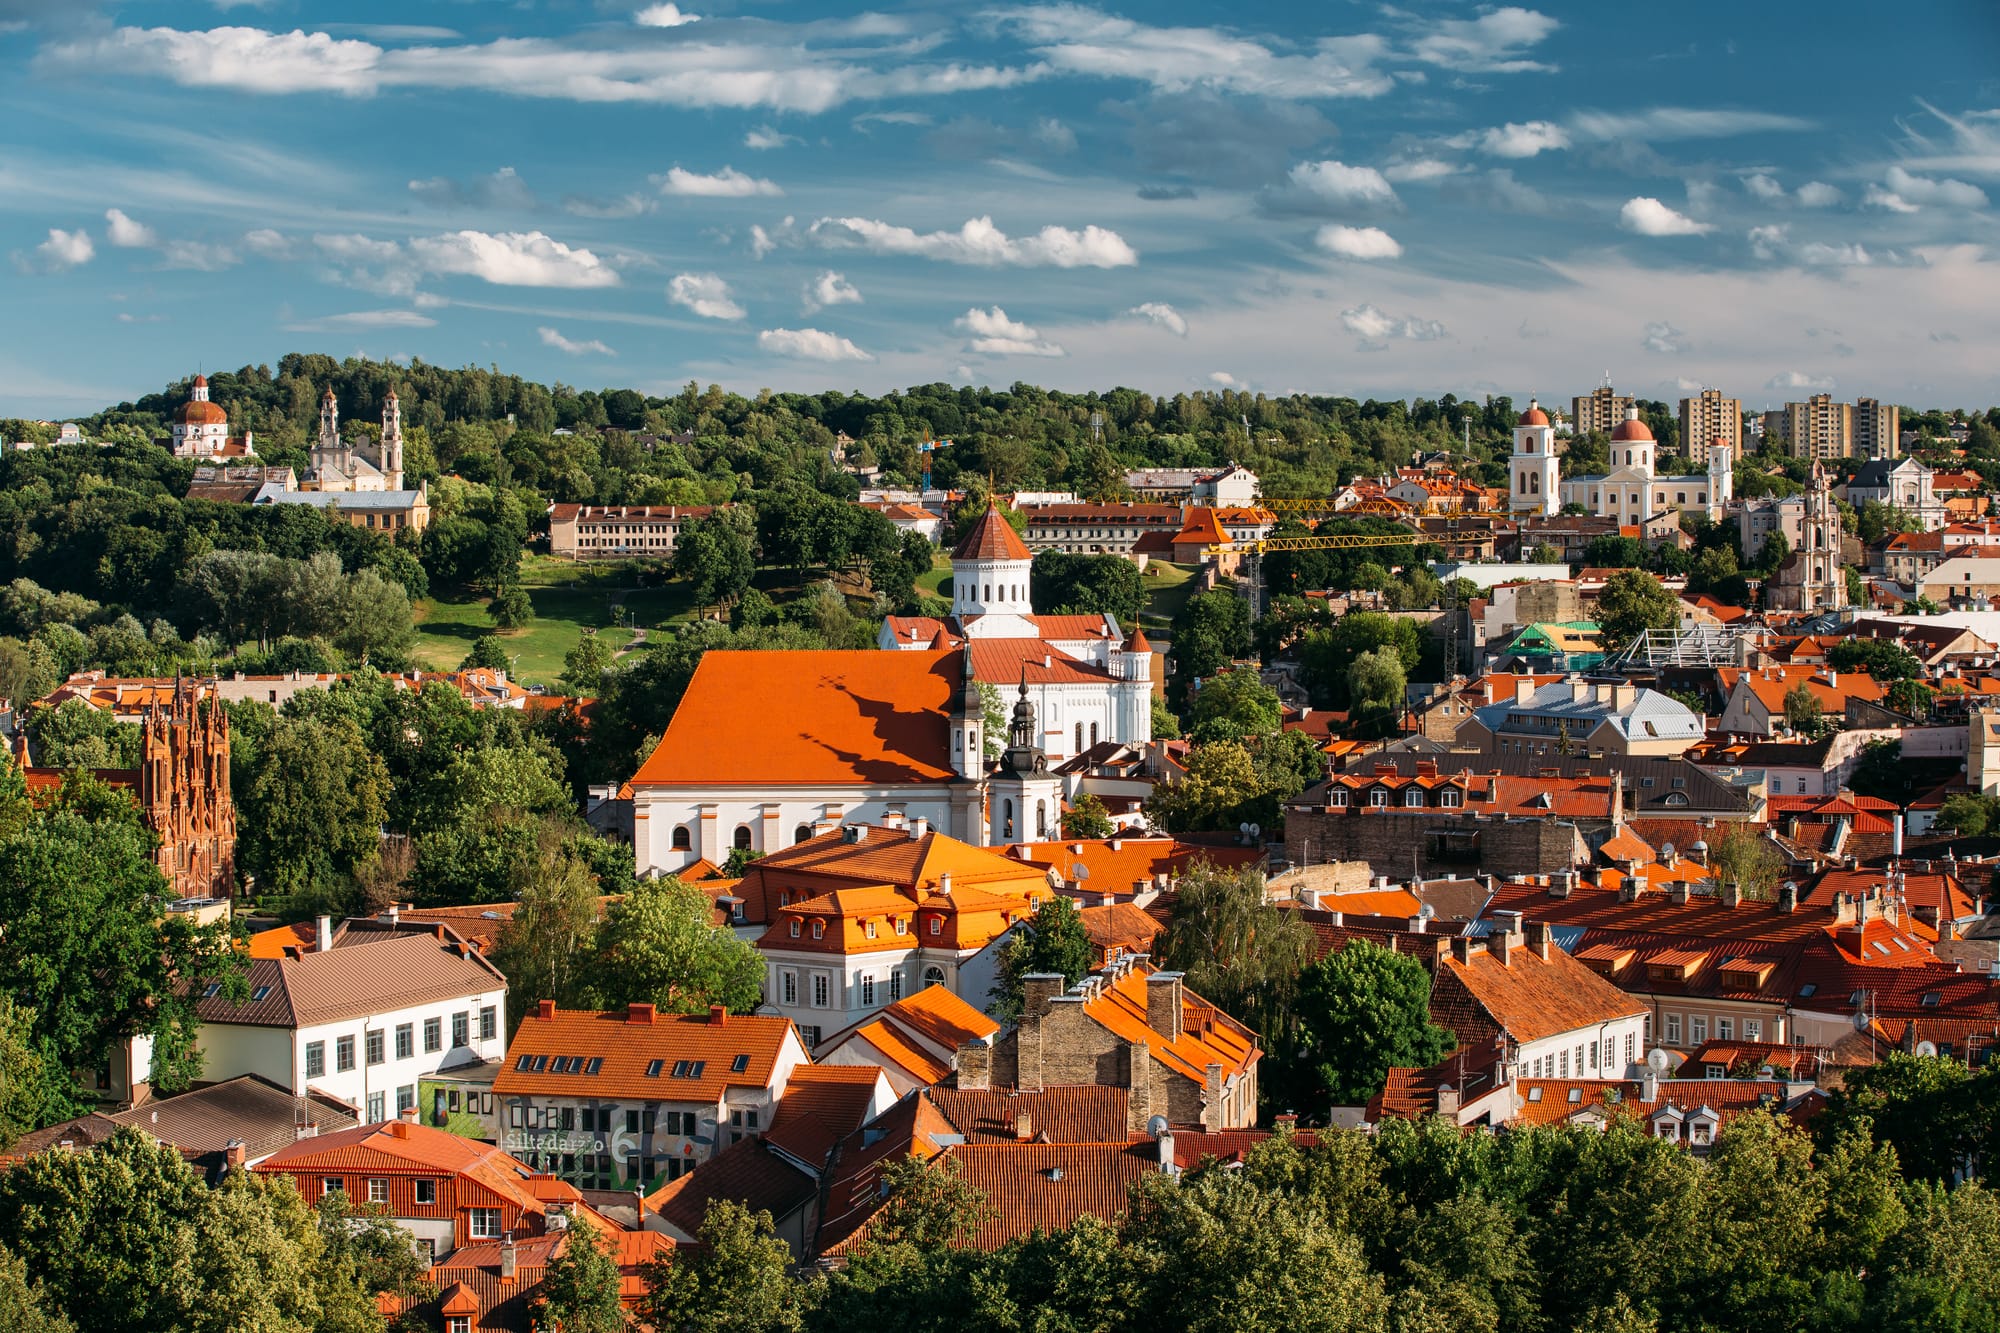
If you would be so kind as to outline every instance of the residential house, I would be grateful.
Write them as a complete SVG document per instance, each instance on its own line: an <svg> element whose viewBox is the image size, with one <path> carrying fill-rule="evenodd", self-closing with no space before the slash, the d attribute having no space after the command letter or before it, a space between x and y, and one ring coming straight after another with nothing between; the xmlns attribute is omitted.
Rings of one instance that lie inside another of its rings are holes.
<svg viewBox="0 0 2000 1333"><path fill-rule="evenodd" d="M2000 597L2000 557L1955 555L1943 560L1933 569L1919 578L1917 585L1919 593L1941 606L1948 605L1956 609L1984 611L1992 609Z"/></svg>
<svg viewBox="0 0 2000 1333"><path fill-rule="evenodd" d="M443 924L421 931L352 932L335 941L325 917L311 946L287 945L276 958L251 958L246 978L248 996L239 1004L212 982L193 1000L200 1022L196 1042L206 1076L221 1079L255 1073L299 1095L325 1094L362 1109L363 1123L374 1124L418 1107L419 1082L440 1070L499 1058L505 1049L500 1020L507 994L507 981L486 958ZM150 1066L150 1042L144 1037L130 1041L128 1069L114 1069L114 1082ZM125 1085L113 1087L113 1097L130 1097Z"/></svg>
<svg viewBox="0 0 2000 1333"><path fill-rule="evenodd" d="M1012 856L1047 873L1062 891L1083 903L1134 902L1143 907L1172 888L1179 876L1195 865L1206 864L1230 871L1262 862L1264 849L1191 842L1170 835L1120 834L1104 840L1064 840L1020 843L1006 850Z"/></svg>
<svg viewBox="0 0 2000 1333"><path fill-rule="evenodd" d="M991 1045L1000 1027L981 1010L941 985L932 985L891 1004L851 1026L826 1038L813 1051L818 1067L872 1067L881 1070L895 1096L940 1083L955 1071L959 1049L973 1044Z"/></svg>
<svg viewBox="0 0 2000 1333"><path fill-rule="evenodd" d="M660 1014L651 1003L634 1003L622 1011L566 1010L545 998L523 1018L492 1085L498 1102L496 1127L501 1144L537 1169L589 1189L650 1189L657 1181L674 1179L742 1137L752 1137L769 1124L794 1072L809 1060L790 1019L763 1015L731 1015L719 1005L698 1016Z"/></svg>
<svg viewBox="0 0 2000 1333"><path fill-rule="evenodd" d="M1803 686L1813 697L1823 717L1844 718L1850 698L1878 704L1884 697L1884 687L1864 671L1840 672L1833 668L1801 664L1749 668L1725 667L1715 669L1716 686L1725 701L1715 729L1724 734L1770 738L1786 729L1786 695Z"/></svg>
<svg viewBox="0 0 2000 1333"><path fill-rule="evenodd" d="M1457 733L1458 747L1492 755L1562 752L1567 748L1583 748L1614 757L1679 755L1704 736L1703 718L1667 694L1623 681L1599 682L1572 675L1559 683L1534 688L1528 679L1518 679L1514 697L1478 708Z"/></svg>
<svg viewBox="0 0 2000 1333"><path fill-rule="evenodd" d="M1025 978L1024 1011L1019 1025L989 1046L971 1044L959 1050L958 1086L963 1089L1017 1088L1031 1092L1050 1087L1097 1084L1129 1091L1128 1130L1139 1131L1156 1115L1170 1122L1219 1130L1254 1126L1257 1114L1257 1068L1262 1052L1253 1032L1186 988L1180 973L1162 971L1144 959L1127 956L1066 990L1062 976L1035 974Z"/></svg>
<svg viewBox="0 0 2000 1333"><path fill-rule="evenodd" d="M436 1294L404 1303L400 1315L443 1333L544 1333L546 1326L538 1312L551 1262L567 1252L575 1234L560 1211L550 1218L551 1231L523 1239L511 1237L465 1245L429 1269L425 1280ZM673 1240L662 1233L606 1227L603 1214L590 1214L595 1231L618 1272L620 1304L627 1318L632 1317L645 1289L645 1266L672 1254Z"/></svg>

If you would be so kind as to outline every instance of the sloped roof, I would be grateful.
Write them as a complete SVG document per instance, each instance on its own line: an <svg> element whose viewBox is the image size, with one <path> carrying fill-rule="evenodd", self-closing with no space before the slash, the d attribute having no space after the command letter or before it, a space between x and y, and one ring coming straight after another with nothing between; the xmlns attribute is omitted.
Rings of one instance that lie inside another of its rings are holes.
<svg viewBox="0 0 2000 1333"><path fill-rule="evenodd" d="M1763 1105L1782 1111L1788 1107L1785 1084L1762 1080L1712 1079L1662 1079L1657 1082L1658 1095L1651 1101L1641 1099L1642 1084L1635 1080L1584 1080L1524 1079L1516 1088L1521 1102L1514 1123L1526 1126L1558 1124L1592 1108L1608 1116L1629 1115L1644 1119L1664 1109L1692 1113L1705 1109L1715 1112L1722 1124Z"/></svg>
<svg viewBox="0 0 2000 1333"><path fill-rule="evenodd" d="M1092 945L1094 965L1099 966L1123 954L1149 953L1164 927L1154 916L1131 902L1082 907L1078 915Z"/></svg>
<svg viewBox="0 0 2000 1333"><path fill-rule="evenodd" d="M1175 878L1195 863L1205 861L1216 866L1229 867L1255 863L1263 858L1262 849L1206 846L1167 836L1121 836L1103 840L1065 839L1018 843L1008 848L1009 854L1027 863L1055 871L1065 881L1078 878L1073 872L1078 865L1089 871L1082 881L1085 891L1101 893L1129 893L1142 881L1150 887L1161 873Z"/></svg>
<svg viewBox="0 0 2000 1333"><path fill-rule="evenodd" d="M1439 955L1438 965L1450 971L1499 1026L1519 1042L1529 1042L1644 1013L1645 1006L1561 950L1551 947L1547 961L1528 947L1515 947L1504 966L1490 949L1472 951L1468 962L1451 955Z"/></svg>
<svg viewBox="0 0 2000 1333"><path fill-rule="evenodd" d="M323 1024L505 989L505 980L486 959L443 925L434 925L434 933L367 935L346 947L304 953L297 958L253 959L249 966L250 998L239 1006L222 994L196 996L195 1007L202 1022L295 1028Z"/></svg>
<svg viewBox="0 0 2000 1333"><path fill-rule="evenodd" d="M1153 1028L1148 1020L1147 977L1160 970L1147 961L1121 968L1115 977L1085 996L1084 1013L1124 1040L1148 1046L1153 1059L1179 1075L1200 1082L1205 1081L1207 1064L1221 1064L1225 1078L1243 1073L1261 1057L1257 1039L1248 1028L1184 987L1181 1034L1171 1038Z"/></svg>
<svg viewBox="0 0 2000 1333"><path fill-rule="evenodd" d="M859 1128L867 1120L879 1091L886 1094L887 1084L879 1067L860 1065L802 1066L794 1072L764 1134L768 1144L816 1170L823 1166L836 1141Z"/></svg>
<svg viewBox="0 0 2000 1333"><path fill-rule="evenodd" d="M582 1195L573 1187L550 1176L541 1176L498 1148L418 1123L396 1120L302 1140L269 1156L256 1171L307 1174L372 1173L382 1175L417 1173L447 1174L466 1177L530 1214L542 1215L550 1202L581 1203Z"/></svg>
<svg viewBox="0 0 2000 1333"><path fill-rule="evenodd" d="M766 1211L775 1219L782 1219L814 1201L819 1188L811 1176L772 1150L763 1140L753 1137L741 1139L680 1178L668 1182L646 1199L646 1209L657 1214L685 1235L696 1236L713 1201L726 1198L754 1211Z"/></svg>
<svg viewBox="0 0 2000 1333"><path fill-rule="evenodd" d="M718 1101L727 1088L769 1088L787 1043L797 1041L789 1018L757 1015L695 1016L622 1011L569 1010L553 1005L527 1012L509 1045L507 1055L492 1084L496 1093L707 1103ZM699 1073L673 1074L678 1062ZM564 1057L565 1072L554 1071L559 1057ZM593 1061L601 1061L594 1073L584 1072Z"/></svg>
<svg viewBox="0 0 2000 1333"><path fill-rule="evenodd" d="M952 555L953 560L1016 560L1025 562L1032 560L1032 553L996 505L989 505L988 510L958 544Z"/></svg>
<svg viewBox="0 0 2000 1333"><path fill-rule="evenodd" d="M949 720L963 671L959 652L857 650L782 652L711 651L703 656L662 740L632 779L634 786L667 785L785 786L789 785L934 783L954 779L949 746Z"/></svg>
<svg viewBox="0 0 2000 1333"><path fill-rule="evenodd" d="M1061 1143L1107 1142L1125 1138L1130 1094L1124 1087L1077 1085L1027 1090L972 1090L940 1086L926 1094L934 1106L970 1143L1011 1143L1018 1140L1021 1116L1027 1118L1028 1140Z"/></svg>

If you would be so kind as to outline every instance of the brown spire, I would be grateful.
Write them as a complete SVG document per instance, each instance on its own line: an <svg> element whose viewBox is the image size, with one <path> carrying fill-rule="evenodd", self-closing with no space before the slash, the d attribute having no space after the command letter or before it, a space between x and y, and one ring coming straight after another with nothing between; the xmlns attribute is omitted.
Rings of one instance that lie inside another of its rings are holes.
<svg viewBox="0 0 2000 1333"><path fill-rule="evenodd" d="M995 503L989 502L989 508L953 551L953 560L1032 560L1032 554Z"/></svg>

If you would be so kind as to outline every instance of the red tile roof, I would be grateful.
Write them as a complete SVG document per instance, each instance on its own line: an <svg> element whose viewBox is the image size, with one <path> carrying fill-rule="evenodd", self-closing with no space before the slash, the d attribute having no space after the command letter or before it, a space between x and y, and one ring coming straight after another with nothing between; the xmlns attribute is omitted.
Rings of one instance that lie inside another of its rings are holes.
<svg viewBox="0 0 2000 1333"><path fill-rule="evenodd" d="M989 505L988 509L953 551L953 560L1008 560L1031 561L1032 553L996 505Z"/></svg>
<svg viewBox="0 0 2000 1333"><path fill-rule="evenodd" d="M1560 949L1551 947L1547 961L1526 946L1515 946L1504 966L1489 948L1473 951L1466 963L1449 954L1438 955L1438 967L1449 972L1500 1027L1521 1044L1644 1013L1646 1007Z"/></svg>
<svg viewBox="0 0 2000 1333"><path fill-rule="evenodd" d="M835 1142L861 1127L871 1116L879 1098L884 1104L889 1100L887 1083L880 1069L872 1066L825 1065L800 1067L793 1074L764 1135L767 1144L815 1171L823 1167Z"/></svg>
<svg viewBox="0 0 2000 1333"><path fill-rule="evenodd" d="M629 1011L568 1010L547 1003L525 1015L492 1086L501 1095L576 1096L671 1102L715 1103L728 1088L763 1089L784 1076L779 1066L789 1045L796 1057L804 1054L789 1018L757 1015L691 1016L650 1013L650 1006L635 1006ZM674 1069L681 1062L687 1062L689 1072L676 1077Z"/></svg>
<svg viewBox="0 0 2000 1333"><path fill-rule="evenodd" d="M1109 1142L1127 1137L1129 1097L1125 1088L1094 1085L1077 1085L1031 1090L968 1090L940 1086L925 1095L958 1132L973 1143L1008 1143L1020 1141L1025 1116L1028 1141L1067 1143Z"/></svg>

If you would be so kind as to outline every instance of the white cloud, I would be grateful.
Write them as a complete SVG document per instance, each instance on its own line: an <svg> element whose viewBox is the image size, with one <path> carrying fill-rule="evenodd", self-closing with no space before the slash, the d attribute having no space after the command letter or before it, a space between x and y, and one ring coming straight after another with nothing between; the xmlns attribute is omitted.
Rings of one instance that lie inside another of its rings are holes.
<svg viewBox="0 0 2000 1333"><path fill-rule="evenodd" d="M1646 350L1663 354L1679 354L1687 350L1684 333L1665 321L1657 321L1646 324L1642 345Z"/></svg>
<svg viewBox="0 0 2000 1333"><path fill-rule="evenodd" d="M1473 20L1423 20L1424 33L1412 44L1412 52L1420 60L1458 70L1497 73L1548 71L1552 66L1524 58L1527 49L1539 44L1560 26L1558 21L1544 14L1516 6L1497 8Z"/></svg>
<svg viewBox="0 0 2000 1333"><path fill-rule="evenodd" d="M738 320L745 317L745 309L734 300L726 281L714 273L696 274L679 274L670 281L667 294L673 304L680 305L705 318L724 320Z"/></svg>
<svg viewBox="0 0 2000 1333"><path fill-rule="evenodd" d="M542 344L572 355L594 354L606 357L614 357L618 354L601 340L574 340L564 336L556 328L543 326L536 329Z"/></svg>
<svg viewBox="0 0 2000 1333"><path fill-rule="evenodd" d="M1440 159L1430 158L1420 158L1390 165L1382 170L1386 180L1398 183L1417 183L1431 181L1456 174L1464 169L1460 166Z"/></svg>
<svg viewBox="0 0 2000 1333"><path fill-rule="evenodd" d="M1294 185L1315 196L1334 203L1368 205L1393 204L1398 200L1392 187L1379 170L1365 166L1350 166L1338 161L1329 160L1295 165L1288 176Z"/></svg>
<svg viewBox="0 0 2000 1333"><path fill-rule="evenodd" d="M1744 179L1744 188L1755 198L1766 201L1777 201L1786 198L1786 190L1781 184L1769 175L1761 173L1754 173Z"/></svg>
<svg viewBox="0 0 2000 1333"><path fill-rule="evenodd" d="M1625 139L1648 142L1727 137L1755 133L1805 131L1815 128L1814 121L1780 113L1718 109L1661 107L1635 112L1581 111L1569 117L1570 127L1583 138L1606 140Z"/></svg>
<svg viewBox="0 0 2000 1333"><path fill-rule="evenodd" d="M1229 372L1223 371L1215 371L1208 375L1209 381L1222 388L1229 389L1233 388L1238 389L1247 387L1245 383Z"/></svg>
<svg viewBox="0 0 2000 1333"><path fill-rule="evenodd" d="M1886 185L1896 195L1914 205L1930 205L1966 209L1984 209L1989 202L1983 190L1966 182L1953 179L1934 179L1915 175L1898 166L1891 166L1886 173Z"/></svg>
<svg viewBox="0 0 2000 1333"><path fill-rule="evenodd" d="M753 259L760 260L777 247L777 243L762 225L753 224L751 228L751 250Z"/></svg>
<svg viewBox="0 0 2000 1333"><path fill-rule="evenodd" d="M290 323L283 327L289 332L341 333L360 330L415 329L434 327L437 320L415 311L398 308L343 313Z"/></svg>
<svg viewBox="0 0 2000 1333"><path fill-rule="evenodd" d="M680 10L676 4L669 2L649 5L634 13L634 22L641 26L665 28L679 27L699 21L700 16Z"/></svg>
<svg viewBox="0 0 2000 1333"><path fill-rule="evenodd" d="M759 347L781 356L824 362L869 361L875 359L846 338L816 329L795 330L781 328L761 331L758 336Z"/></svg>
<svg viewBox="0 0 2000 1333"><path fill-rule="evenodd" d="M1624 228L1641 235L1655 237L1699 235L1712 231L1712 225L1699 222L1680 213L1655 198L1643 196L1629 199L1620 210L1620 222Z"/></svg>
<svg viewBox="0 0 2000 1333"><path fill-rule="evenodd" d="M220 271L241 262L241 255L229 246L186 240L167 241L162 248L162 267L170 269L183 269L210 272Z"/></svg>
<svg viewBox="0 0 2000 1333"><path fill-rule="evenodd" d="M88 233L80 228L74 231L51 228L48 237L35 251L44 266L52 270L72 268L91 261L95 254L95 247Z"/></svg>
<svg viewBox="0 0 2000 1333"><path fill-rule="evenodd" d="M797 136L783 133L768 125L763 125L749 131L745 137L745 146L753 150L768 150L802 142Z"/></svg>
<svg viewBox="0 0 2000 1333"><path fill-rule="evenodd" d="M1062 347L1042 338L1037 329L1010 318L1000 306L985 310L972 308L954 322L954 327L971 335L968 350L991 355L1012 356L1062 357L1066 354Z"/></svg>
<svg viewBox="0 0 2000 1333"><path fill-rule="evenodd" d="M153 246L158 242L157 233L151 228L134 220L120 209L112 208L107 210L105 215L108 225L108 238L112 246L126 248L141 248Z"/></svg>
<svg viewBox="0 0 2000 1333"><path fill-rule="evenodd" d="M268 258L278 259L291 257L294 251L293 243L289 238L273 229L263 228L250 231L244 238L244 244L252 252Z"/></svg>
<svg viewBox="0 0 2000 1333"><path fill-rule="evenodd" d="M1912 214L1919 211L1919 206L1904 199L1899 195L1871 183L1864 194L1863 205L1903 214Z"/></svg>
<svg viewBox="0 0 2000 1333"><path fill-rule="evenodd" d="M1125 312L1128 316L1142 319L1179 337L1187 337L1188 327L1186 319L1170 304L1147 301Z"/></svg>
<svg viewBox="0 0 2000 1333"><path fill-rule="evenodd" d="M802 303L804 313L811 314L822 308L836 305L862 303L863 297L856 287L837 271L826 270L806 285Z"/></svg>
<svg viewBox="0 0 2000 1333"><path fill-rule="evenodd" d="M1777 257L1778 251L1788 240L1789 228L1788 224L1771 224L1751 228L1747 234L1754 256L1761 260L1770 260Z"/></svg>
<svg viewBox="0 0 2000 1333"><path fill-rule="evenodd" d="M1515 159L1532 157L1542 152L1564 149L1570 145L1570 137L1562 127L1547 121L1530 121L1522 123L1508 123L1503 126L1486 130L1480 139L1480 148L1489 155Z"/></svg>
<svg viewBox="0 0 2000 1333"><path fill-rule="evenodd" d="M1138 254L1115 232L1091 224L1079 231L1052 225L1031 236L1011 238L995 226L988 215L966 221L958 231L917 232L909 228L861 217L823 218L813 223L807 233L824 246L860 248L877 254L908 255L967 265L1074 268L1083 267L1112 268L1137 264Z"/></svg>
<svg viewBox="0 0 2000 1333"><path fill-rule="evenodd" d="M629 193L615 199L603 199L572 195L564 198L562 205L564 211L574 216L596 219L621 219L639 216L653 212L657 206L656 200L636 193Z"/></svg>
<svg viewBox="0 0 2000 1333"><path fill-rule="evenodd" d="M462 183L444 176L409 181L407 188L414 195L432 205L445 208L471 206L509 208L526 211L536 208L539 202L534 193L512 166L506 166L491 174Z"/></svg>
<svg viewBox="0 0 2000 1333"><path fill-rule="evenodd" d="M1320 249L1342 257L1361 260L1392 259L1402 256L1403 247L1385 231L1374 227L1353 227L1338 225L1327 225L1318 230L1315 240Z"/></svg>
<svg viewBox="0 0 2000 1333"><path fill-rule="evenodd" d="M1319 39L1306 54L1279 53L1263 43L1212 27L1157 27L1105 14L1082 4L1029 5L1001 11L997 20L1029 41L1047 68L1095 79L1116 78L1141 81L1160 91L1179 92L1200 88L1245 95L1284 98L1375 97L1391 91L1395 81L1372 65L1386 53L1387 43L1373 35Z"/></svg>
<svg viewBox="0 0 2000 1333"><path fill-rule="evenodd" d="M1393 339L1420 341L1434 341L1446 337L1446 328L1440 321L1423 319L1412 316L1392 317L1370 303L1340 311L1341 324L1349 331L1358 335L1365 344L1382 345Z"/></svg>
<svg viewBox="0 0 2000 1333"><path fill-rule="evenodd" d="M412 239L408 244L409 254L422 269L431 273L468 275L496 285L562 288L601 288L621 285L618 273L588 249L573 248L540 232L494 234L471 230L463 230L434 237Z"/></svg>
<svg viewBox="0 0 2000 1333"><path fill-rule="evenodd" d="M1825 266L1865 266L1873 262L1867 251L1858 243L1835 244L1820 242L1810 242L1799 249L1799 260L1805 264Z"/></svg>
<svg viewBox="0 0 2000 1333"><path fill-rule="evenodd" d="M1799 187L1795 197L1801 206L1812 208L1830 207L1840 203L1843 197L1841 191L1828 183L1820 181L1811 181Z"/></svg>
<svg viewBox="0 0 2000 1333"><path fill-rule="evenodd" d="M654 178L662 193L695 197L740 198L758 196L780 196L784 191L771 180L755 178L726 166L717 174L703 175L675 166L663 177Z"/></svg>
<svg viewBox="0 0 2000 1333"><path fill-rule="evenodd" d="M1790 370L1774 375L1766 381L1764 387L1772 391L1803 390L1828 391L1835 386L1831 377L1816 376L1795 370Z"/></svg>

